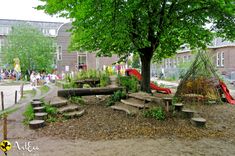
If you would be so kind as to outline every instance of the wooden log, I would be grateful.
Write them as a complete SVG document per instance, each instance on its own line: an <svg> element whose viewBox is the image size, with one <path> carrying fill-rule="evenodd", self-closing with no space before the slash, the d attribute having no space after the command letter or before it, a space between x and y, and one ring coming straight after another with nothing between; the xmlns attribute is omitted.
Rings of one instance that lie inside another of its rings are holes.
<svg viewBox="0 0 235 156"><path fill-rule="evenodd" d="M45 121L43 120L33 120L29 122L29 127L32 129L36 129L41 128L45 126Z"/></svg>
<svg viewBox="0 0 235 156"><path fill-rule="evenodd" d="M163 98L163 100L165 104L165 111L168 112L169 112L170 108L170 107L172 104L172 98L170 97L167 97Z"/></svg>
<svg viewBox="0 0 235 156"><path fill-rule="evenodd" d="M186 109L182 110L182 111L184 119L185 118L192 118L195 112L195 111L189 109Z"/></svg>
<svg viewBox="0 0 235 156"><path fill-rule="evenodd" d="M175 110L179 112L182 111L183 105L182 103L176 103L175 105L174 103L175 109Z"/></svg>
<svg viewBox="0 0 235 156"><path fill-rule="evenodd" d="M49 114L43 112L41 113L35 113L35 119L38 120L46 120L47 119L47 115Z"/></svg>
<svg viewBox="0 0 235 156"><path fill-rule="evenodd" d="M124 89L121 87L107 88L101 87L103 88L82 88L66 89L58 90L57 94L58 94L59 97L63 97L67 98L73 96L80 96L97 95L110 95L119 90L120 90Z"/></svg>
<svg viewBox="0 0 235 156"><path fill-rule="evenodd" d="M199 117L195 118L191 118L191 122L194 126L199 127L205 127L206 121L206 119Z"/></svg>
<svg viewBox="0 0 235 156"><path fill-rule="evenodd" d="M41 107L43 103L44 102L38 101L32 101L31 104L33 107Z"/></svg>

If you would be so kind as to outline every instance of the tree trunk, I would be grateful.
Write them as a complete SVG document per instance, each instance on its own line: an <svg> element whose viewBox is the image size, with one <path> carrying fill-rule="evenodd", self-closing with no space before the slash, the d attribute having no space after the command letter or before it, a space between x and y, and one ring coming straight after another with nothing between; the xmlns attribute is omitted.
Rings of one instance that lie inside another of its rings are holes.
<svg viewBox="0 0 235 156"><path fill-rule="evenodd" d="M140 56L141 60L141 72L142 76L141 87L141 91L148 92L146 93L151 93L150 82L150 66L153 53L153 51L149 51L145 50L146 51L142 52Z"/></svg>

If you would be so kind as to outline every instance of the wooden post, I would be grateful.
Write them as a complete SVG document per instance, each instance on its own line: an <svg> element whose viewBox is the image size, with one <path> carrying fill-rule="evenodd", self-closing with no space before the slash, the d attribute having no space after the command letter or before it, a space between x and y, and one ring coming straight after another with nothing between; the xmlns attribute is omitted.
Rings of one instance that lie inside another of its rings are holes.
<svg viewBox="0 0 235 156"><path fill-rule="evenodd" d="M3 91L1 91L1 101L2 107L2 111L4 111L4 98Z"/></svg>
<svg viewBox="0 0 235 156"><path fill-rule="evenodd" d="M17 104L17 89L15 92L15 104Z"/></svg>
<svg viewBox="0 0 235 156"><path fill-rule="evenodd" d="M23 90L24 84L22 83L20 88L21 98L23 98Z"/></svg>
<svg viewBox="0 0 235 156"><path fill-rule="evenodd" d="M3 116L3 140L7 140L7 116L5 113Z"/></svg>

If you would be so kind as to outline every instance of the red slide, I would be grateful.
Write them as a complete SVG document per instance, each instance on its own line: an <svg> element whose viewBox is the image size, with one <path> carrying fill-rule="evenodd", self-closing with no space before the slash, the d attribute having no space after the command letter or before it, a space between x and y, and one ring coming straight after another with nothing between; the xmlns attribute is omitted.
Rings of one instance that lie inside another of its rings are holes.
<svg viewBox="0 0 235 156"><path fill-rule="evenodd" d="M158 86L151 82L150 81L150 85L151 89L159 91L167 94L171 94L171 90L168 88L163 88ZM140 82L142 78L142 77L140 73L135 69L126 69L127 76L128 75L132 75L136 77Z"/></svg>
<svg viewBox="0 0 235 156"><path fill-rule="evenodd" d="M229 91L225 83L220 80L219 83L222 90L228 102L229 103L234 105L235 103L235 101L229 92Z"/></svg>

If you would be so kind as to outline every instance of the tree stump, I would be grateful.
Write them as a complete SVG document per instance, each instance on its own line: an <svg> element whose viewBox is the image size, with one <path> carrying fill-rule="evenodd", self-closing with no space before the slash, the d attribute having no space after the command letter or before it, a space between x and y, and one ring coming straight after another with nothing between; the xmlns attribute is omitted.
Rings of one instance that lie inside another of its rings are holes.
<svg viewBox="0 0 235 156"><path fill-rule="evenodd" d="M43 112L45 108L46 107L34 107L33 110L34 108L34 113L36 113Z"/></svg>
<svg viewBox="0 0 235 156"><path fill-rule="evenodd" d="M184 118L192 118L195 112L195 111L188 109L183 109L182 112Z"/></svg>
<svg viewBox="0 0 235 156"><path fill-rule="evenodd" d="M41 107L43 103L44 102L38 101L32 101L31 104L33 107Z"/></svg>
<svg viewBox="0 0 235 156"><path fill-rule="evenodd" d="M191 121L192 124L197 127L205 127L206 121L206 119L199 117L195 118L192 118Z"/></svg>
<svg viewBox="0 0 235 156"><path fill-rule="evenodd" d="M45 121L43 120L33 120L29 122L29 127L32 129L36 129L41 128L45 126Z"/></svg>
<svg viewBox="0 0 235 156"><path fill-rule="evenodd" d="M31 101L41 101L41 99L37 98L35 98Z"/></svg>
<svg viewBox="0 0 235 156"><path fill-rule="evenodd" d="M41 112L43 113L35 113L35 119L38 120L46 120L47 119L47 115L49 114L45 113Z"/></svg>
<svg viewBox="0 0 235 156"><path fill-rule="evenodd" d="M181 103L177 103L173 105L175 106L175 111L179 112L182 111L184 105Z"/></svg>
<svg viewBox="0 0 235 156"><path fill-rule="evenodd" d="M170 97L166 97L164 98L163 98L165 105L165 111L168 112L169 112L170 108L170 107L172 104L172 98Z"/></svg>

